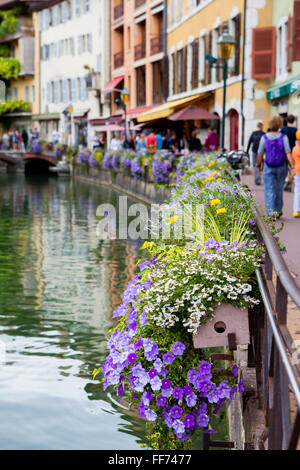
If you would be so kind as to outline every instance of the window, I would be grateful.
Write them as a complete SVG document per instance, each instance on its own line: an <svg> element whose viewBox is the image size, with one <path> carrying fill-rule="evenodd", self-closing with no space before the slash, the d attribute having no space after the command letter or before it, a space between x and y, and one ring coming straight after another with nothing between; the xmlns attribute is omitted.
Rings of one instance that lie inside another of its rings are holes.
<svg viewBox="0 0 300 470"><path fill-rule="evenodd" d="M63 97L62 101L64 102L67 102L68 90L68 84L66 78L64 81L63 79L62 88L62 99Z"/></svg>
<svg viewBox="0 0 300 470"><path fill-rule="evenodd" d="M82 36L78 36L78 54L80 55L82 53L83 49L83 45Z"/></svg>
<svg viewBox="0 0 300 470"><path fill-rule="evenodd" d="M77 17L80 16L81 12L81 0L75 0L75 13Z"/></svg>
<svg viewBox="0 0 300 470"><path fill-rule="evenodd" d="M96 72L99 73L101 72L101 61L102 59L101 54L98 54L96 57Z"/></svg>
<svg viewBox="0 0 300 470"><path fill-rule="evenodd" d="M86 99L86 95L85 80L82 76L79 80L80 80L80 92L79 97L80 95L80 100L84 100L83 101Z"/></svg>
<svg viewBox="0 0 300 470"><path fill-rule="evenodd" d="M277 29L276 52L276 76L279 77L285 74L287 70L287 41L288 36L287 33L288 22L288 18L284 18L284 22L283 20Z"/></svg>
<svg viewBox="0 0 300 470"><path fill-rule="evenodd" d="M46 100L47 98L47 103L50 103L51 99L51 85L48 81L47 86L47 95Z"/></svg>
<svg viewBox="0 0 300 470"><path fill-rule="evenodd" d="M71 79L67 79L67 97L68 101L71 101L72 99L72 94L71 83Z"/></svg>
<svg viewBox="0 0 300 470"><path fill-rule="evenodd" d="M71 0L70 0L68 1L67 2L67 20L71 20L73 15L72 16L73 10L73 5Z"/></svg>
<svg viewBox="0 0 300 470"><path fill-rule="evenodd" d="M74 38L70 38L70 53L73 55L75 55L75 49L74 42Z"/></svg>
<svg viewBox="0 0 300 470"><path fill-rule="evenodd" d="M35 87L33 84L31 88L32 102L36 101L35 100Z"/></svg>
<svg viewBox="0 0 300 470"><path fill-rule="evenodd" d="M54 91L54 82L50 82L51 90L50 98L50 102L53 103L54 101L55 92Z"/></svg>
<svg viewBox="0 0 300 470"><path fill-rule="evenodd" d="M76 78L72 78L71 81L71 101L74 102L77 100L77 91L76 82Z"/></svg>
<svg viewBox="0 0 300 470"><path fill-rule="evenodd" d="M92 34L88 34L87 37L87 48L88 52L90 52L91 54L92 50Z"/></svg>
<svg viewBox="0 0 300 470"><path fill-rule="evenodd" d="M205 35L200 38L199 51L199 78L202 83L205 79L205 54L206 46Z"/></svg>
<svg viewBox="0 0 300 470"><path fill-rule="evenodd" d="M59 101L61 102L65 101L63 99L63 82L61 79L59 82Z"/></svg>
<svg viewBox="0 0 300 470"><path fill-rule="evenodd" d="M84 2L84 10L86 13L90 11L90 0L83 0Z"/></svg>
<svg viewBox="0 0 300 470"><path fill-rule="evenodd" d="M177 52L177 92L180 93L182 92L182 77L183 59L183 51L182 49L178 51Z"/></svg>
<svg viewBox="0 0 300 470"><path fill-rule="evenodd" d="M44 12L43 10L38 13L38 23L39 31L42 31L44 27L43 20L44 22Z"/></svg>

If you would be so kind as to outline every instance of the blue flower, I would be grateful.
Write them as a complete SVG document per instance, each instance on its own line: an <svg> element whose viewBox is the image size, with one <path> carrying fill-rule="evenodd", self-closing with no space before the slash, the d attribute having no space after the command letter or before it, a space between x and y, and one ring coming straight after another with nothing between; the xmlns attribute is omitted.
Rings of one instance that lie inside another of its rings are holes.
<svg viewBox="0 0 300 470"><path fill-rule="evenodd" d="M178 341L173 345L172 345L171 349L175 356L176 355L183 355L184 351L186 347L184 344Z"/></svg>

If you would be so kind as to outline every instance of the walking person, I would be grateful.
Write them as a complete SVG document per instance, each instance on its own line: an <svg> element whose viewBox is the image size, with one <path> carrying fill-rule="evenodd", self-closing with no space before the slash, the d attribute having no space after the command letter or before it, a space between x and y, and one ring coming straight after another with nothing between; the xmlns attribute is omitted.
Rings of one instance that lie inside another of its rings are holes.
<svg viewBox="0 0 300 470"><path fill-rule="evenodd" d="M219 149L220 145L220 138L218 134L215 131L213 127L210 127L208 131L208 133L206 139L204 143L204 147L206 151L216 151Z"/></svg>
<svg viewBox="0 0 300 470"><path fill-rule="evenodd" d="M280 129L282 126L282 119L279 117L273 117L269 124L270 131L262 137L259 145L257 157L257 167L263 174L264 191L267 214L275 219L280 217L282 215L283 201L283 188L288 169L288 161L293 167L291 151L288 138L286 135L280 133ZM263 163L263 155L265 155L265 159Z"/></svg>
<svg viewBox="0 0 300 470"><path fill-rule="evenodd" d="M296 119L294 115L289 115L286 120L286 124L285 126L281 128L281 133L287 135L289 140L291 151L295 147L296 143L296 137L297 127L295 127L295 123ZM288 191L292 191L292 186L293 176L290 171L290 167L288 173L285 183L284 188L284 190Z"/></svg>
<svg viewBox="0 0 300 470"><path fill-rule="evenodd" d="M27 151L27 148L29 137L27 132L26 129L23 129L22 132L21 137L22 135L22 139L24 151Z"/></svg>
<svg viewBox="0 0 300 470"><path fill-rule="evenodd" d="M261 176L259 171L256 165L257 163L257 154L261 138L265 134L263 130L263 123L259 122L257 125L257 129L250 136L246 152L248 154L251 147L252 145L252 162L254 169L254 176L256 186L261 184Z"/></svg>
<svg viewBox="0 0 300 470"><path fill-rule="evenodd" d="M300 218L300 131L299 129L296 133L296 137L297 143L295 147L293 148L292 153L292 163L293 165L291 169L292 174L294 177L294 185L295 183L294 192L294 197L293 216L296 218Z"/></svg>

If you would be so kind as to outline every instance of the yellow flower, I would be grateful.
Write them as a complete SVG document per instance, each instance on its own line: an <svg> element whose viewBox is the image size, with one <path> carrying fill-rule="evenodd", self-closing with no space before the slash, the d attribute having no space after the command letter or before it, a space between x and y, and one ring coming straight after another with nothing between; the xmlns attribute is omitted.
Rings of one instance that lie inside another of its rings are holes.
<svg viewBox="0 0 300 470"><path fill-rule="evenodd" d="M218 172L214 170L212 173L212 175L216 175L217 173Z"/></svg>
<svg viewBox="0 0 300 470"><path fill-rule="evenodd" d="M201 164L200 169L204 169L205 168L203 164L202 166Z"/></svg>
<svg viewBox="0 0 300 470"><path fill-rule="evenodd" d="M169 221L170 225L171 225L177 221L179 217L177 216L172 217L170 219L170 223Z"/></svg>
<svg viewBox="0 0 300 470"><path fill-rule="evenodd" d="M208 178L209 181L211 181L215 178L211 175L209 175Z"/></svg>
<svg viewBox="0 0 300 470"><path fill-rule="evenodd" d="M219 178L215 181L217 182L221 181L221 178Z"/></svg>
<svg viewBox="0 0 300 470"><path fill-rule="evenodd" d="M223 214L227 212L228 211L224 208L219 208L221 209L217 209L217 214Z"/></svg>
<svg viewBox="0 0 300 470"><path fill-rule="evenodd" d="M208 166L209 167L210 167L214 166L215 162L213 161L209 163Z"/></svg>
<svg viewBox="0 0 300 470"><path fill-rule="evenodd" d="M220 204L222 202L218 199L213 199L211 202L211 206L215 206Z"/></svg>

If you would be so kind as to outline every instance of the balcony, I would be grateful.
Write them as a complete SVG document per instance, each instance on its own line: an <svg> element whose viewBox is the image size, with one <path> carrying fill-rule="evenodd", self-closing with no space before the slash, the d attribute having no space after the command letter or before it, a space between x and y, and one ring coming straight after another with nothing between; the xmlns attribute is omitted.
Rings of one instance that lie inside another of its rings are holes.
<svg viewBox="0 0 300 470"><path fill-rule="evenodd" d="M159 34L151 39L150 47L151 55L154 55L158 53L163 52L163 34Z"/></svg>
<svg viewBox="0 0 300 470"><path fill-rule="evenodd" d="M124 1L121 1L119 4L114 7L114 19L115 21L120 19L124 14Z"/></svg>
<svg viewBox="0 0 300 470"><path fill-rule="evenodd" d="M124 64L124 51L122 51L115 54L114 55L114 68L116 69L123 66Z"/></svg>
<svg viewBox="0 0 300 470"><path fill-rule="evenodd" d="M146 3L146 0L135 0L135 9L138 9L139 8Z"/></svg>
<svg viewBox="0 0 300 470"><path fill-rule="evenodd" d="M141 43L135 46L134 58L136 62L137 61L141 59L145 58L146 54L146 43L144 42Z"/></svg>

